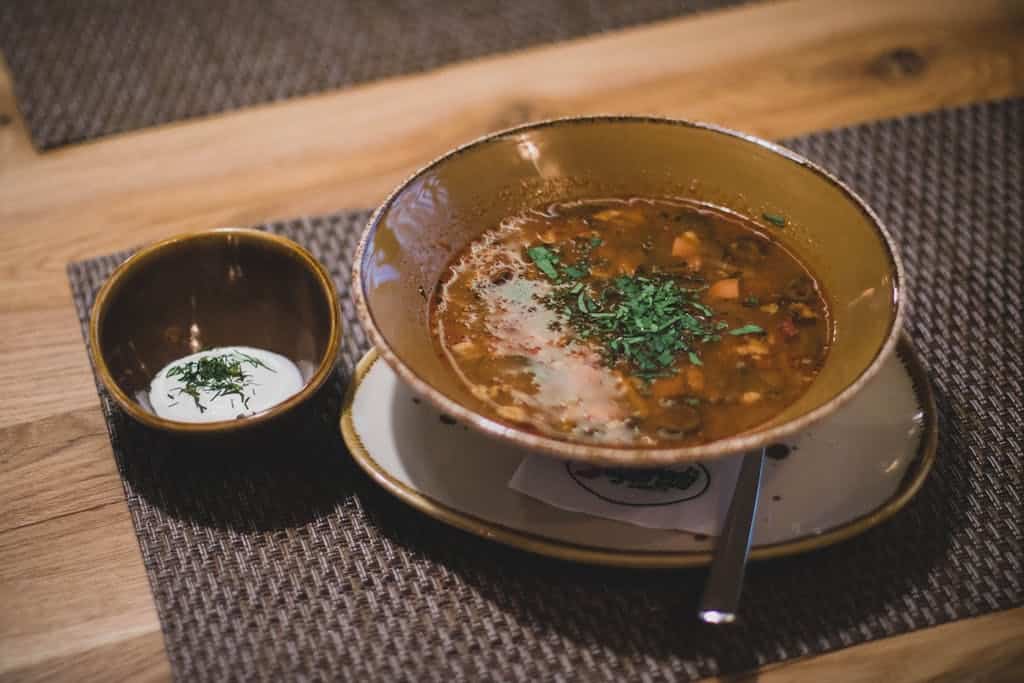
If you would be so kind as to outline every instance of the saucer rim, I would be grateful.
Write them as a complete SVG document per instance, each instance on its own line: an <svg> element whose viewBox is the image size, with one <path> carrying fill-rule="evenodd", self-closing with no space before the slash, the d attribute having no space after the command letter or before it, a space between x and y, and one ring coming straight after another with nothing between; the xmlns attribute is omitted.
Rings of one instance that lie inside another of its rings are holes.
<svg viewBox="0 0 1024 683"><path fill-rule="evenodd" d="M356 392L370 370L381 357L376 348L371 348L359 361L345 391L340 418L341 434L354 461L379 486L418 511L446 524L477 536L536 554L571 562L628 568L663 569L705 566L711 563L713 545L706 551L657 551L616 550L562 541L483 519L440 502L395 478L377 463L355 429L352 411ZM872 511L823 532L810 534L781 542L752 546L750 560L763 560L800 554L833 545L861 534L885 522L906 506L922 487L937 458L938 426L936 403L930 380L907 335L901 333L895 355L909 374L916 399L923 414L923 430L919 447L895 493Z"/></svg>

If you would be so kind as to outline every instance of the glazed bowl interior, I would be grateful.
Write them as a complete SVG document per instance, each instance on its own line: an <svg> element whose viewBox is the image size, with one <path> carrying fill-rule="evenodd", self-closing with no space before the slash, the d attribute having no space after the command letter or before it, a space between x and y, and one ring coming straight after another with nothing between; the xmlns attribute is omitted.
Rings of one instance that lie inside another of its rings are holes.
<svg viewBox="0 0 1024 683"><path fill-rule="evenodd" d="M805 427L839 406L866 382L895 344L902 316L899 259L878 219L857 197L829 175L794 154L772 144L709 126L659 119L606 117L555 121L518 128L476 141L442 158L414 175L383 204L367 227L357 257L354 287L363 321L384 358L418 391L468 424L531 448L574 460L643 466L717 457L763 445ZM642 448L597 446L543 437L490 419L437 352L429 324L427 299L456 253L479 234L520 211L557 201L625 197L689 198L713 203L759 220L765 211L786 216L787 226L772 233L801 259L821 283L834 323L834 341L823 369L805 394L768 423L735 437L687 448Z"/></svg>
<svg viewBox="0 0 1024 683"><path fill-rule="evenodd" d="M335 290L328 274L310 254L290 240L255 230L227 228L175 237L139 251L118 268L97 295L90 323L90 348L97 371L110 394L134 419L151 426L175 432L200 433L237 430L269 420L303 402L324 382L336 363L340 326ZM153 413L146 397L151 380L166 364L195 352L225 346L250 346L284 355L298 367L304 383L302 390L276 406L244 418L204 423L188 423L162 419Z"/></svg>

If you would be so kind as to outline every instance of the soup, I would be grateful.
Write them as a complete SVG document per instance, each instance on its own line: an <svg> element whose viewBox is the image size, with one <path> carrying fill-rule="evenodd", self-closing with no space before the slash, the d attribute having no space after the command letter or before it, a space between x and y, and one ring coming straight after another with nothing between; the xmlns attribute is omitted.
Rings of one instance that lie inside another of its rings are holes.
<svg viewBox="0 0 1024 683"><path fill-rule="evenodd" d="M828 309L816 279L771 233L785 228L785 217L765 214L763 224L713 206L687 201L633 198L562 203L524 212L485 232L456 256L432 297L431 324L438 350L492 418L558 439L633 447L675 447L701 444L744 432L772 418L804 392L819 371L828 351L830 332Z"/></svg>

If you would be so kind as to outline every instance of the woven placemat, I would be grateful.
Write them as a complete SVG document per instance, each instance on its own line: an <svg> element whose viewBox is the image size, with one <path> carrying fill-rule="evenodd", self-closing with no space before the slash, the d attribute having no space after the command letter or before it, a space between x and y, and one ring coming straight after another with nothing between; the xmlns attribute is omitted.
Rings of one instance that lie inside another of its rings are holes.
<svg viewBox="0 0 1024 683"><path fill-rule="evenodd" d="M745 0L527 0L508 2L501 0L394 0L366 2L355 0L99 0L5 0L0 3L0 45L13 76L17 101L37 147L50 148L106 135L430 69L453 62L749 2Z"/></svg>
<svg viewBox="0 0 1024 683"><path fill-rule="evenodd" d="M127 421L100 392L175 676L182 680L257 679L382 680L688 680L822 652L1022 604L1022 552L1022 329L1024 100L1017 99L867 125L790 140L787 144L833 169L862 192L888 223L900 244L909 273L910 333L934 381L939 402L941 439L937 466L918 497L891 521L846 543L802 556L752 565L739 625L706 627L693 618L704 575L702 570L651 572L585 567L536 557L472 537L416 513L371 484L346 455L336 427L343 378L367 346L349 303L349 260L367 211L265 225L306 245L329 267L342 293L347 331L340 375L278 441L236 450L172 440ZM83 329L93 294L124 254L69 265L69 275Z"/></svg>

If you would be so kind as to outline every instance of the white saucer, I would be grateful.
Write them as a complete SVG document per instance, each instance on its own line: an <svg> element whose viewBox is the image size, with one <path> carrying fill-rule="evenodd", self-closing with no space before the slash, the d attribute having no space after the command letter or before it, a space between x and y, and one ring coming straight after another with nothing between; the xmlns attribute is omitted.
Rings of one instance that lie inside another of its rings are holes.
<svg viewBox="0 0 1024 683"><path fill-rule="evenodd" d="M710 563L713 538L699 534L648 528L555 508L509 488L509 482L526 453L458 424L418 398L372 350L361 360L344 402L341 423L343 437L357 463L381 486L422 512L471 533L529 551L569 560L631 567L676 567ZM877 525L900 510L920 488L935 459L937 430L934 402L929 383L907 340L902 340L896 353L862 392L832 416L787 441L788 456L767 460L751 558L761 559L803 552L841 541ZM715 477L715 463L708 468Z"/></svg>

